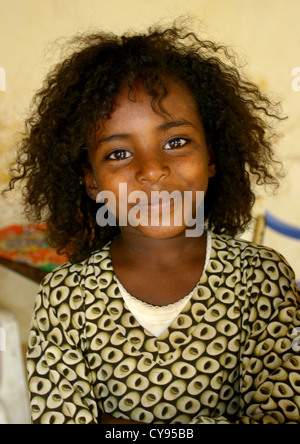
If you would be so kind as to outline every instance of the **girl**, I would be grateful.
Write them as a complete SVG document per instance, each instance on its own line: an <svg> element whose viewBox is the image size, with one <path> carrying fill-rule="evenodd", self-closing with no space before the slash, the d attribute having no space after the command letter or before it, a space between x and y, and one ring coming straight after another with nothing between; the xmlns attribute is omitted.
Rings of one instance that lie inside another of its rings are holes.
<svg viewBox="0 0 300 444"><path fill-rule="evenodd" d="M28 131L22 142L11 188L20 180L26 180L24 191L27 213L47 222L50 241L59 251L68 253L70 261L46 277L37 296L28 351L28 364L32 419L36 423L146 423L179 424L216 422L239 423L300 423L300 359L297 341L300 324L299 295L293 272L282 256L271 249L234 238L249 224L254 199L253 184L277 184L273 171L272 120L278 121L276 110L255 85L243 79L233 64L226 48L206 41L173 26L169 29L150 29L147 34L119 36L101 33L74 39L76 50L50 74L43 88L36 96L36 108L28 122ZM176 199L168 198L170 224L161 223L166 202L150 200L153 192L167 192L170 197L174 190L185 204L185 192L191 192L190 208L194 218L198 210L197 191L205 194L205 231L197 237L186 235L187 224L182 213L181 223L175 223ZM119 222L125 197L128 216L134 205L133 194L143 192L147 199L143 209L156 217L156 223L96 224L96 214L109 200L100 203L99 191L115 196L115 218ZM121 195L120 190L125 183L127 196Z"/></svg>

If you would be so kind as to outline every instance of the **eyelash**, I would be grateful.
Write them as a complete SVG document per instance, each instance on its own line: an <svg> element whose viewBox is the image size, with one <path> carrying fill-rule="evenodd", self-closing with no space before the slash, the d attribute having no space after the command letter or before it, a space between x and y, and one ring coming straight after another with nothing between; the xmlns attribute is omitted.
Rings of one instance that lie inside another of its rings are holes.
<svg viewBox="0 0 300 444"><path fill-rule="evenodd" d="M181 148L190 142L190 140L186 138L180 137L175 137L177 138L173 138L167 142L164 146L164 147L167 151L180 149ZM119 149L114 151L107 156L106 157L107 160L120 161L125 160L131 157L132 155L130 152L124 149ZM181 142L180 146L176 146L172 148L166 148L167 145L178 142L179 141ZM119 156L121 157L119 158L112 158L117 154L122 154L124 156L125 153L125 157Z"/></svg>
<svg viewBox="0 0 300 444"><path fill-rule="evenodd" d="M124 153L125 153L125 155L129 153L127 150L119 149L114 151L106 157L107 160L111 160L118 161L125 160L130 157L132 156L127 156L122 158L122 157L118 159L111 157L117 154Z"/></svg>
<svg viewBox="0 0 300 444"><path fill-rule="evenodd" d="M185 142L178 147L173 147L173 149L177 149L181 148L187 144L188 142L189 144L189 140L185 138L181 137L175 137L177 138L173 138L168 142L167 143L164 148L169 144L180 141L181 141Z"/></svg>

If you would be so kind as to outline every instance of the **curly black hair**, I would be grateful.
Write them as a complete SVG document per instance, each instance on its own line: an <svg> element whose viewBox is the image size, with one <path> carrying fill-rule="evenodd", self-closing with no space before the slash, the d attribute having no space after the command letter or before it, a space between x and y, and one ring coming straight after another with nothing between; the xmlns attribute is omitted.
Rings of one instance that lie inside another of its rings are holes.
<svg viewBox="0 0 300 444"><path fill-rule="evenodd" d="M217 174L210 182L205 204L205 218L208 227L217 233L225 233L233 236L245 229L251 220L251 212L255 200L253 188L257 184L277 184L274 162L273 138L276 134L273 123L280 119L278 105L263 95L255 84L244 79L227 47L205 40L200 40L196 34L174 24L166 29L156 26L141 34L128 33L121 36L102 32L77 36L72 41L72 53L49 74L41 90L35 95L33 112L26 122L26 131L21 141L9 188L13 189L18 180L24 181L23 193L26 215L37 222L46 222L50 243L60 252L67 253L71 262L80 262L120 232L118 227L99 227L96 222L96 215L99 205L87 195L84 183L84 170L90 167L88 152L95 142L95 135L104 118L109 117L114 109L116 98L125 81L131 89L136 79L140 80L153 99L161 103L168 90L163 79L172 78L179 79L190 89L196 101L208 143L215 154Z"/></svg>

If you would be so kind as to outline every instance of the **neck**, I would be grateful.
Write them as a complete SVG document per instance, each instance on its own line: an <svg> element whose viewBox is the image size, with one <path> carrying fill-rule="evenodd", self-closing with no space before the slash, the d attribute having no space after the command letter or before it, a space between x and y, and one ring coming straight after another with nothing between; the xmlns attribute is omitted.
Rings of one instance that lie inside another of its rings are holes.
<svg viewBox="0 0 300 444"><path fill-rule="evenodd" d="M199 238L186 237L184 233L169 239L155 239L144 236L138 232L131 232L131 230L123 230L120 236L112 241L111 251L113 256L122 257L122 261L128 261L128 263L135 263L140 261L144 264L152 265L169 268L177 264L182 263L182 257L186 260L205 255L206 249L206 241L207 237L205 232Z"/></svg>

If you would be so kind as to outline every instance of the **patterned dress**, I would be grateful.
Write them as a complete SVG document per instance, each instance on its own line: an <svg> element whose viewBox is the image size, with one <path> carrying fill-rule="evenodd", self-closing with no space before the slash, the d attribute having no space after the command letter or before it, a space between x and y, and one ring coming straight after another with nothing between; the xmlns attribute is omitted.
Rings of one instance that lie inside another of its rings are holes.
<svg viewBox="0 0 300 444"><path fill-rule="evenodd" d="M273 250L229 237L212 233L212 247L209 261L193 296L169 328L157 338L141 326L126 306L120 293L110 258L110 244L91 255L89 259L79 264L65 264L45 278L37 297L29 342L28 365L32 418L33 423L55 423L98 424L102 412L120 418L155 424L238 423L300 423L300 297L293 272L282 256Z"/></svg>

